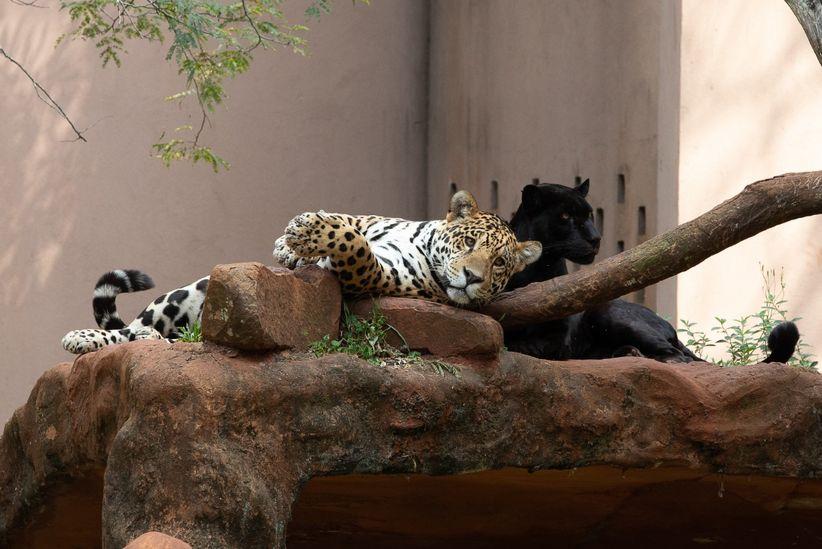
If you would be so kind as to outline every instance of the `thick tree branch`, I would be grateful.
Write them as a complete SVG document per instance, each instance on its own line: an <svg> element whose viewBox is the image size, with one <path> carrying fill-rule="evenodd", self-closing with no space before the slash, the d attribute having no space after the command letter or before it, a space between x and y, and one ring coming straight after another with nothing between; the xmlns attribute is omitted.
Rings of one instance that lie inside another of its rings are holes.
<svg viewBox="0 0 822 549"><path fill-rule="evenodd" d="M808 39L821 65L822 63L822 0L785 0L794 13L803 28Z"/></svg>
<svg viewBox="0 0 822 549"><path fill-rule="evenodd" d="M80 130L78 130L74 123L68 116L63 109L27 70L17 61L13 58L0 46L0 54L13 64L18 67L32 83L39 99L51 108L58 112L61 117L69 124L76 136L76 140L87 141Z"/></svg>
<svg viewBox="0 0 822 549"><path fill-rule="evenodd" d="M588 269L543 282L532 284L505 294L481 311L501 320L504 327L515 327L531 323L561 318L645 287L687 270L715 254L743 240L784 222L811 215L822 214L822 171L784 175L748 185L742 192L697 218L625 252L609 258Z"/></svg>

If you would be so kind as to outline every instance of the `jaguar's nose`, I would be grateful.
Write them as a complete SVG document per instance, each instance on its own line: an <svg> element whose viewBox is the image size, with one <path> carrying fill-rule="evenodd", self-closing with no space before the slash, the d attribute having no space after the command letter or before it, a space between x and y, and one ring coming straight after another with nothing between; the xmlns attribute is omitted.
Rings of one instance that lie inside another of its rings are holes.
<svg viewBox="0 0 822 549"><path fill-rule="evenodd" d="M477 275L466 267L463 268L463 273L465 277L465 283L466 287L472 284L476 283L480 283L484 281L483 277Z"/></svg>

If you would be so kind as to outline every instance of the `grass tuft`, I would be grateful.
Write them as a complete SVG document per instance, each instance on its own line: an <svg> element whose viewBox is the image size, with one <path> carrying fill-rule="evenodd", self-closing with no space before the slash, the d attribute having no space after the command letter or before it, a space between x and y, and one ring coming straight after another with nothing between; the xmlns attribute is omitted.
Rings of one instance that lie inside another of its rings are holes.
<svg viewBox="0 0 822 549"><path fill-rule="evenodd" d="M429 366L435 374L443 376L447 373L456 377L461 375L457 366L438 360L425 360L419 352L410 350L405 339L397 329L390 325L385 317L375 304L368 318L360 318L350 312L344 303L341 334L337 340L327 335L310 345L309 350L317 357L334 353L347 353L363 359L374 365L385 366L390 362L394 364L403 365L417 364ZM385 340L392 331L403 341L403 349L398 349Z"/></svg>
<svg viewBox="0 0 822 549"><path fill-rule="evenodd" d="M189 326L180 329L178 341L185 342L202 342L202 334L201 325L199 321L195 321Z"/></svg>

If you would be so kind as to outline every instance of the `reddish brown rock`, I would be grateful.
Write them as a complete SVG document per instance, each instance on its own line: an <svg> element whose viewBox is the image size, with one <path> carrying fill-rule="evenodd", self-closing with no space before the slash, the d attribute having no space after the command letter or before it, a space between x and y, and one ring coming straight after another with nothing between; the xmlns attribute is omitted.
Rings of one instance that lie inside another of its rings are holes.
<svg viewBox="0 0 822 549"><path fill-rule="evenodd" d="M190 545L178 539L159 532L149 532L140 536L128 544L124 549L192 549Z"/></svg>
<svg viewBox="0 0 822 549"><path fill-rule="evenodd" d="M326 334L334 337L338 334L341 303L341 294L339 284L333 274L316 266L301 267L293 271L282 267L266 267L259 263L241 263L216 266L212 271L203 310L202 321L203 338L223 345L245 350L275 350L290 349L303 350Z"/></svg>
<svg viewBox="0 0 822 549"><path fill-rule="evenodd" d="M391 326L401 334L402 339L394 332L388 334L388 341L397 348L402 348L406 342L410 349L441 356L492 355L499 353L503 345L503 332L499 323L486 315L433 302L415 299L390 297L375 300L365 299L350 304L351 311L361 317L367 317L371 315L373 307L378 307Z"/></svg>
<svg viewBox="0 0 822 549"><path fill-rule="evenodd" d="M772 363L725 369L708 364L668 365L633 357L600 361L546 362L502 351L497 369L461 367L459 376L438 374L424 363L376 366L347 355L286 359L275 353L231 357L220 348L192 344L143 341L108 347L52 369L38 381L28 401L7 424L0 440L0 537L23 520L44 489L57 481L105 466L102 523L104 548L119 548L147 531L167 532L198 548L282 547L299 488L314 477L352 473L424 473L437 475L511 467L531 470L570 469L606 464L617 469L689 468L698 477L712 472L728 476L737 475L746 502L768 501L769 510L800 509L809 520L822 521L822 420L822 376ZM750 482L745 475L788 478L795 486L777 488ZM545 520L562 521L562 506L545 514ZM642 516L628 508L627 517Z"/></svg>

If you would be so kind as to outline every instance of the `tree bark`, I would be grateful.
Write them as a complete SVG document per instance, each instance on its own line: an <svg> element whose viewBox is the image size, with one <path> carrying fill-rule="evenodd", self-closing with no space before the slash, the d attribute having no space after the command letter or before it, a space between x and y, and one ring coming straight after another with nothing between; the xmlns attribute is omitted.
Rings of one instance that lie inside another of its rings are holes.
<svg viewBox="0 0 822 549"><path fill-rule="evenodd" d="M588 269L531 285L504 294L481 311L498 319L506 327L516 327L536 322L559 319L653 284L691 268L713 255L743 240L784 222L811 215L822 214L822 171L784 175L750 184L739 194L695 219L615 256L610 257Z"/></svg>
<svg viewBox="0 0 822 549"><path fill-rule="evenodd" d="M794 13L803 28L808 39L821 65L822 63L822 0L785 0Z"/></svg>

